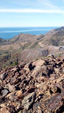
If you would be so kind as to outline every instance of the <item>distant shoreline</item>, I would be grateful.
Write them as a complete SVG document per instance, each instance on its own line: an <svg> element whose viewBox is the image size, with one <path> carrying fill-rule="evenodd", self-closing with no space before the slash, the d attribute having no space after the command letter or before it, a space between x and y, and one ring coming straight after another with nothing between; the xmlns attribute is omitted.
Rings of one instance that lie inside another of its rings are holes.
<svg viewBox="0 0 64 113"><path fill-rule="evenodd" d="M25 33L35 35L45 34L49 31L53 29L57 28L59 27L5 27L7 28L3 27L0 27L0 38L6 39L10 39L20 34L21 33Z"/></svg>

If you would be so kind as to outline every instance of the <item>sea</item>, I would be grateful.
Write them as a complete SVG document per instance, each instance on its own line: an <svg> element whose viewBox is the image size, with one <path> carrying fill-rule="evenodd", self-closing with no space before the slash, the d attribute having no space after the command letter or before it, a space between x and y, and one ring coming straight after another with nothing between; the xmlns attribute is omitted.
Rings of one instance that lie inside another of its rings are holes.
<svg viewBox="0 0 64 113"><path fill-rule="evenodd" d="M47 32L53 29L59 28L57 27L9 27L1 28L0 26L0 38L6 39L10 39L20 34L21 33L26 33L34 35L46 34Z"/></svg>

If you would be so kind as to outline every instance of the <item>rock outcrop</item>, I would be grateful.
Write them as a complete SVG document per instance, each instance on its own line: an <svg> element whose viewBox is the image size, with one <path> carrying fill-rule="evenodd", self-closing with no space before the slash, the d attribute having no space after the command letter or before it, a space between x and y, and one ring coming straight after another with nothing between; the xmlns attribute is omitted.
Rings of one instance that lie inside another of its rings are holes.
<svg viewBox="0 0 64 113"><path fill-rule="evenodd" d="M64 59L62 58L56 58L52 56L53 57L48 57L48 58L43 60L41 59L34 61L31 62L26 64L24 63L20 63L22 64L15 67L8 67L5 69L1 70L0 75L0 113L63 113L64 111Z"/></svg>

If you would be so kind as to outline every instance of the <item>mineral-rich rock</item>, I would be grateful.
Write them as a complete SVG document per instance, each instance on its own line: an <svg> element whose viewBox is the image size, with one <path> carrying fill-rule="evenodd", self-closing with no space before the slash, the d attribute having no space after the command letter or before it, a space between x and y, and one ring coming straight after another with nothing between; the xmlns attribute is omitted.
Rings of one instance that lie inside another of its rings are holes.
<svg viewBox="0 0 64 113"><path fill-rule="evenodd" d="M36 98L36 93L32 92L34 93L31 93L24 97L23 101L22 102L22 106L24 106L24 107L27 111L34 102Z"/></svg>

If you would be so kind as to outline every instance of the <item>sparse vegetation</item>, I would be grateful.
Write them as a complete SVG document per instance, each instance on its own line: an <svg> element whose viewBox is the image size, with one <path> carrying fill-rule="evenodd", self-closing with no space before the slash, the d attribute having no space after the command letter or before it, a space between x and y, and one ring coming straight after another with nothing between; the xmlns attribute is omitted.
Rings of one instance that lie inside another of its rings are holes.
<svg viewBox="0 0 64 113"><path fill-rule="evenodd" d="M61 57L61 54L59 54L59 57Z"/></svg>
<svg viewBox="0 0 64 113"><path fill-rule="evenodd" d="M19 64L17 63L19 62L15 61L11 64L11 66L15 66Z"/></svg>
<svg viewBox="0 0 64 113"><path fill-rule="evenodd" d="M25 48L29 47L30 43L26 43L22 48L22 50L27 49Z"/></svg>
<svg viewBox="0 0 64 113"><path fill-rule="evenodd" d="M36 58L36 62L38 59L39 58Z"/></svg>
<svg viewBox="0 0 64 113"><path fill-rule="evenodd" d="M38 44L38 42L35 42L31 47L31 48L35 48Z"/></svg>

